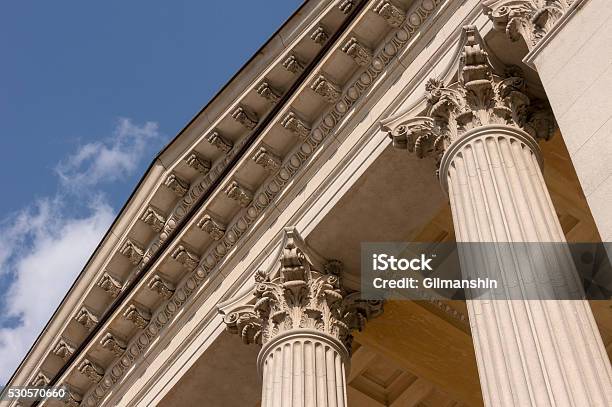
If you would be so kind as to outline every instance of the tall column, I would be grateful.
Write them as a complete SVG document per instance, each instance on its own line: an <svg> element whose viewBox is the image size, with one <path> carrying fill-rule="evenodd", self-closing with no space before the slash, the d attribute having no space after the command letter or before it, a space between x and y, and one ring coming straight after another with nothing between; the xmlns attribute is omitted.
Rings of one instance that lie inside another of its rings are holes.
<svg viewBox="0 0 612 407"><path fill-rule="evenodd" d="M224 319L229 331L240 335L245 343L254 343L263 345L258 357L258 369L262 377L262 407L347 407L346 376L348 370L353 329L362 329L367 319L375 316L383 310L380 302L358 300L358 293L348 294L342 287L340 281L341 264L336 261L325 261L307 246L294 229L288 227L279 261L274 268L266 272L260 271L255 278L254 300L227 313Z"/></svg>
<svg viewBox="0 0 612 407"><path fill-rule="evenodd" d="M484 400L487 406L612 406L612 370L588 303L583 299L569 299L579 282L568 251L563 248L564 236L541 172L542 159L535 139L548 138L552 133L554 120L542 103L529 99L524 79L516 68L501 70L491 64L481 38L472 26L464 29L464 46L458 70L458 81L447 86L435 79L427 84L427 108L420 116L393 122L388 128L396 146L414 151L421 157L432 154L439 160L439 178L449 197L457 241L471 243L459 244L462 274L472 277L477 273L493 273L503 286L501 293L478 293L467 301L471 328ZM531 242L525 246L514 242Z"/></svg>

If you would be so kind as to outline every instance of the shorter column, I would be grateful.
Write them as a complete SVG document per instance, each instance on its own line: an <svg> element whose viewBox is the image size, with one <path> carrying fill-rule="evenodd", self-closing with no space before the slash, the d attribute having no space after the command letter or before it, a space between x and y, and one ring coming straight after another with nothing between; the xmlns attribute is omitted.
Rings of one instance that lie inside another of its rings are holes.
<svg viewBox="0 0 612 407"><path fill-rule="evenodd" d="M263 379L261 407L347 407L346 390L346 375L349 364L353 330L363 328L366 321L382 312L382 301L361 301L356 293L348 293L342 288L340 280L341 263L337 261L326 261L308 247L293 228L286 228L283 248L279 260L271 270L258 272L255 277L254 300L238 306L227 313L224 319L230 332L239 334L245 343L254 343L263 345L258 357L258 369Z"/></svg>

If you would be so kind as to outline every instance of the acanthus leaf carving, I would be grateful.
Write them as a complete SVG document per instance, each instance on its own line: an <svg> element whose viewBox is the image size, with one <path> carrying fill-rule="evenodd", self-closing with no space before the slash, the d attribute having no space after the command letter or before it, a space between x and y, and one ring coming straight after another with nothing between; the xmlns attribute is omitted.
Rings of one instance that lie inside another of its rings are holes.
<svg viewBox="0 0 612 407"><path fill-rule="evenodd" d="M517 41L523 38L529 49L533 49L544 36L551 31L552 28L563 15L568 12L574 1L572 0L488 0L483 3L484 10L492 21L497 30L505 32L508 38L512 41Z"/></svg>
<svg viewBox="0 0 612 407"><path fill-rule="evenodd" d="M351 37L342 48L342 51L352 58L358 66L366 66L371 62L372 58L372 52L366 47L359 42L355 37Z"/></svg>
<svg viewBox="0 0 612 407"><path fill-rule="evenodd" d="M127 349L127 345L125 341L121 339L109 332L107 332L100 341L102 348L106 349L112 352L116 357L121 357L126 350Z"/></svg>
<svg viewBox="0 0 612 407"><path fill-rule="evenodd" d="M60 338L60 339L55 346L52 351L55 355L59 357L65 361L67 361L75 351L76 347L77 346L64 338Z"/></svg>
<svg viewBox="0 0 612 407"><path fill-rule="evenodd" d="M260 84L256 90L257 93L271 103L276 104L280 100L281 96L281 92L277 90L273 87L266 81L265 81Z"/></svg>
<svg viewBox="0 0 612 407"><path fill-rule="evenodd" d="M527 91L527 85L520 69L514 66L505 67L502 73L495 69L490 61L482 39L473 26L465 26L464 31L464 45L458 68L458 80L448 85L435 78L430 79L426 84L426 97L427 105L425 111L414 117L395 119L383 124L382 128L388 131L395 147L412 151L420 158L432 156L439 162L443 154L450 145L471 129L491 124L500 124L512 126L522 129L536 139L547 139L553 134L555 123L550 109L544 102L529 98Z"/></svg>
<svg viewBox="0 0 612 407"><path fill-rule="evenodd" d="M290 131L294 134L299 138L303 140L307 138L311 131L311 126L307 124L304 120L300 119L295 112L289 111L283 118L280 123L283 127Z"/></svg>
<svg viewBox="0 0 612 407"><path fill-rule="evenodd" d="M127 238L126 240L119 250L121 254L129 259L132 264L138 265L142 259L144 255L144 250L142 246Z"/></svg>
<svg viewBox="0 0 612 407"><path fill-rule="evenodd" d="M82 394L77 391L72 387L66 383L61 386L67 389L67 395L63 400L63 404L68 407L78 407L80 406L83 399L83 398Z"/></svg>
<svg viewBox="0 0 612 407"><path fill-rule="evenodd" d="M215 130L210 133L206 136L206 140L212 145L227 154L233 147L233 143L222 136L219 132Z"/></svg>
<svg viewBox="0 0 612 407"><path fill-rule="evenodd" d="M40 371L32 380L30 383L31 386L41 387L44 386L48 386L50 382L50 375L44 371Z"/></svg>
<svg viewBox="0 0 612 407"><path fill-rule="evenodd" d="M321 262L320 257L312 253L294 229L286 229L285 241L279 261L280 269L276 272L259 271L255 276L254 303L240 306L225 315L224 320L229 331L240 335L245 343L264 344L281 333L295 329L313 329L332 336L342 342L350 352L353 329L363 329L365 321L382 313L382 301L362 301L357 293L348 294L342 287L340 277L342 266L340 262L334 260Z"/></svg>
<svg viewBox="0 0 612 407"><path fill-rule="evenodd" d="M203 157L199 152L193 151L185 160L186 164L190 167L202 174L206 174L210 171L211 167L211 162Z"/></svg>
<svg viewBox="0 0 612 407"><path fill-rule="evenodd" d="M249 130L253 130L256 126L258 122L258 119L256 115L242 106L239 106L232 112L231 116L239 123Z"/></svg>
<svg viewBox="0 0 612 407"><path fill-rule="evenodd" d="M77 370L90 380L93 384L100 382L104 375L104 369L99 365L86 358L81 361L81 362L77 368Z"/></svg>
<svg viewBox="0 0 612 407"><path fill-rule="evenodd" d="M109 274L110 273L105 272L100 279L97 284L101 288L107 293L110 297L115 298L119 295L123 287L121 283L115 278Z"/></svg>
<svg viewBox="0 0 612 407"><path fill-rule="evenodd" d="M373 9L374 13L379 15L386 21L388 25L394 28L398 28L402 25L406 18L406 13L402 9L395 5L389 0L380 0Z"/></svg>
<svg viewBox="0 0 612 407"><path fill-rule="evenodd" d="M252 158L254 162L262 167L269 172L274 172L280 169L282 162L281 158L277 155L271 152L269 147L265 146L261 146L255 153Z"/></svg>
<svg viewBox="0 0 612 407"><path fill-rule="evenodd" d="M86 328L90 332L98 323L99 317L92 312L89 308L83 306L79 311L75 317L75 320Z"/></svg>
<svg viewBox="0 0 612 407"><path fill-rule="evenodd" d="M198 227L205 232L214 240L220 240L224 236L226 229L226 225L215 219L209 214L205 214L202 218L197 224Z"/></svg>
<svg viewBox="0 0 612 407"><path fill-rule="evenodd" d="M194 251L189 249L183 244L178 244L171 254L171 257L183 266L186 270L191 271L196 268L199 262L199 257Z"/></svg>
<svg viewBox="0 0 612 407"><path fill-rule="evenodd" d="M289 54L283 63L283 67L290 72L294 74L297 74L304 70L304 66L296 56L292 54Z"/></svg>
<svg viewBox="0 0 612 407"><path fill-rule="evenodd" d="M129 321L133 323L137 328L145 329L151 318L151 313L142 306L132 303L126 309L123 314L124 318Z"/></svg>
<svg viewBox="0 0 612 407"><path fill-rule="evenodd" d="M153 206L149 206L141 216L140 219L145 223L151 227L155 232L159 233L163 228L166 220L165 217L161 214L161 210L158 209Z"/></svg>
<svg viewBox="0 0 612 407"><path fill-rule="evenodd" d="M253 193L247 188L240 184L235 180L228 184L224 191L229 198L238 202L241 207L247 207L253 198Z"/></svg>
<svg viewBox="0 0 612 407"><path fill-rule="evenodd" d="M176 175L177 174L172 173L165 179L164 185L174 192L177 196L182 197L186 194L190 187L189 183L185 180Z"/></svg>
<svg viewBox="0 0 612 407"><path fill-rule="evenodd" d="M334 103L339 100L342 91L340 87L334 83L323 74L319 74L314 80L311 85L311 89L329 103Z"/></svg>
<svg viewBox="0 0 612 407"><path fill-rule="evenodd" d="M329 36L323 26L318 26L313 32L310 37L314 42L320 45L323 45L329 38Z"/></svg>
<svg viewBox="0 0 612 407"><path fill-rule="evenodd" d="M150 289L160 295L162 298L167 299L171 298L175 290L175 286L170 282L159 275L156 274L152 276L147 285Z"/></svg>

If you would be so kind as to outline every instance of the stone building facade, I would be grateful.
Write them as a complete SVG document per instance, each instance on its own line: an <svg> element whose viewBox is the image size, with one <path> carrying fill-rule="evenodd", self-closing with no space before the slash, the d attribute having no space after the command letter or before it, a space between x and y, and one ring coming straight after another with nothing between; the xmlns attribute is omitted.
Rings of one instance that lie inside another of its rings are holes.
<svg viewBox="0 0 612 407"><path fill-rule="evenodd" d="M308 0L154 160L143 178L8 385L65 385L71 392L65 401L46 400L35 405L106 406L399 406L612 406L612 302L526 298L494 301L469 300L367 301L360 297L360 243L369 241L472 242L593 242L612 240L612 142L612 48L612 9L606 0ZM516 265L507 273L532 272ZM553 258L551 272L564 261ZM33 405L22 401L2 405Z"/></svg>

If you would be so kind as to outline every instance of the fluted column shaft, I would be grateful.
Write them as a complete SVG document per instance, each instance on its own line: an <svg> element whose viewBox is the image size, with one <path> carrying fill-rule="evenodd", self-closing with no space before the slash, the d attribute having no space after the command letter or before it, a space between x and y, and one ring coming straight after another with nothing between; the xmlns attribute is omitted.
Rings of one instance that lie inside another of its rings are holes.
<svg viewBox="0 0 612 407"><path fill-rule="evenodd" d="M262 348L258 358L258 366L263 378L261 407L346 407L346 365L349 359L348 352L342 343L329 335L314 330L298 329L281 334Z"/></svg>
<svg viewBox="0 0 612 407"><path fill-rule="evenodd" d="M576 275L567 250L549 250L542 248L544 261L520 258L509 261L499 258L479 259L485 262L498 261L502 280L515 282L519 284L509 297L494 300L478 299L468 300L468 310L484 399L487 406L612 406L612 373L607 355L588 303L584 300L553 300L545 294L547 287L560 279L564 287L575 287ZM452 143L443 156L440 169L440 178L449 195L457 242L566 242L542 175L540 151L532 137L517 128L503 125L490 125L470 130ZM463 248L460 243L462 268L469 274L469 267L478 261L478 250ZM529 280L540 282L538 289L529 291L522 283Z"/></svg>

